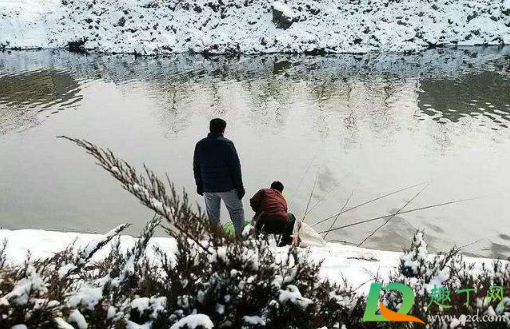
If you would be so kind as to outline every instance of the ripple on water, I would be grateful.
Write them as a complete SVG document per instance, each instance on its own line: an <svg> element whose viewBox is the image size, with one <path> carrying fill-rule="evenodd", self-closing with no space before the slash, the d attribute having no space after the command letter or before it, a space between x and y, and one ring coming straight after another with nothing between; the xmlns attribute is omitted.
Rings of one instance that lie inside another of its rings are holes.
<svg viewBox="0 0 510 329"><path fill-rule="evenodd" d="M498 72L494 71L472 71L458 77L452 78L445 77L444 79L436 78L432 79L424 78L420 80L420 86L423 92L418 94L418 106L422 112L429 115L434 118L437 112L441 112L443 117L453 123L470 116L476 120L480 118L480 114L492 120L483 123L483 126L496 129L503 128L502 121L508 121L507 115L510 114L510 109L508 105L510 98L510 82Z"/></svg>
<svg viewBox="0 0 510 329"><path fill-rule="evenodd" d="M37 124L41 119L39 114L55 114L60 111L78 106L83 97L81 93L82 84L83 80L76 79L75 75L71 72L63 70L49 69L41 69L37 70L27 70L14 73L10 72L0 75L0 132L5 132L11 130L25 129Z"/></svg>

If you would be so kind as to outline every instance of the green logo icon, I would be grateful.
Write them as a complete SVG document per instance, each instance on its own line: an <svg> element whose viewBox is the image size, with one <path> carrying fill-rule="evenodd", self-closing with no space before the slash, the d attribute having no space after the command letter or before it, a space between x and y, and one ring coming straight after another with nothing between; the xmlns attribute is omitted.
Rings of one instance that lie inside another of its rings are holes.
<svg viewBox="0 0 510 329"><path fill-rule="evenodd" d="M414 304L414 298L415 298L413 290L409 286L399 283L391 283L383 288L381 283L372 283L370 289L364 314L363 321L367 322L372 321L387 321L410 322L417 322L425 324L422 320L407 314L411 309ZM386 290L396 290L402 293L403 297L401 308L397 312L390 310L383 305L379 300L381 289ZM376 314L378 305L381 311L381 314Z"/></svg>

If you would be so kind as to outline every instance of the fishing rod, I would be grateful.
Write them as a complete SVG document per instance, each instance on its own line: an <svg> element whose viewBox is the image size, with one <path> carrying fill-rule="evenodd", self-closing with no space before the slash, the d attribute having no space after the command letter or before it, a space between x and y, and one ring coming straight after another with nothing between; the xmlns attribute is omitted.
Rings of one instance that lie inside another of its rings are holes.
<svg viewBox="0 0 510 329"><path fill-rule="evenodd" d="M297 188L293 193L291 196L290 200L293 200L295 195L298 191L302 185L303 182L313 163L316 159L318 156L324 145L325 144L321 144L321 145L317 150L317 151L313 157L309 162L305 171L299 183Z"/></svg>
<svg viewBox="0 0 510 329"><path fill-rule="evenodd" d="M344 213L354 210L360 207L379 200L385 198L403 191L408 190L421 185L425 184L427 182L422 182L417 184L403 188L381 196L375 198L349 208L344 211L341 211L332 215L313 224L312 223L312 227L313 227L329 220Z"/></svg>
<svg viewBox="0 0 510 329"><path fill-rule="evenodd" d="M377 228L369 235L358 244L358 248L359 247L365 242L369 239L383 227L392 219L397 215L413 201L432 183L430 182L422 188L409 200L399 209L393 214L381 225Z"/></svg>
<svg viewBox="0 0 510 329"><path fill-rule="evenodd" d="M350 245L355 246L358 244L356 243L344 240L340 240L334 239L333 240L329 240L328 242L337 243L341 243Z"/></svg>
<svg viewBox="0 0 510 329"><path fill-rule="evenodd" d="M314 181L314 184L311 191L307 204L305 211L305 213L302 220L304 223L307 213L308 213L308 209L311 202L311 200L313 196L318 179L318 175L316 175L316 177Z"/></svg>
<svg viewBox="0 0 510 329"><path fill-rule="evenodd" d="M349 176L350 176L351 172L350 172L347 174L339 181L329 190L325 193L323 197L319 200L310 208L308 212L305 213L305 218L310 213L319 205L340 186L343 181Z"/></svg>
<svg viewBox="0 0 510 329"><path fill-rule="evenodd" d="M480 199L487 196L480 196L471 198L455 200L447 202L416 208L409 210L398 213L401 215L414 212L448 205L453 204ZM328 232L336 231L342 229L363 224L366 223L382 219L389 217L391 214L385 215L376 217L369 219L345 225L320 232L318 233L322 234Z"/></svg>
<svg viewBox="0 0 510 329"><path fill-rule="evenodd" d="M340 212L335 218L332 222L332 223L329 228L330 229L331 229L335 226L336 222L340 216L341 213L345 208L349 202L352 197L354 193L354 190L353 190L350 195L347 199L342 208ZM329 232L326 232L324 235L323 239L327 239L326 238Z"/></svg>
<svg viewBox="0 0 510 329"><path fill-rule="evenodd" d="M473 242L463 245L457 248L460 250L461 250L476 244L483 240L485 240L489 238L490 237L495 236L494 235L490 236L486 236L478 239Z"/></svg>

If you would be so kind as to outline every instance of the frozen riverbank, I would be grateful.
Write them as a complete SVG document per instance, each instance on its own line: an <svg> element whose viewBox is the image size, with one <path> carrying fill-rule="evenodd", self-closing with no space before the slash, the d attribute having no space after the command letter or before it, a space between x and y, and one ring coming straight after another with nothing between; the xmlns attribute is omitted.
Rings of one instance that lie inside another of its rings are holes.
<svg viewBox="0 0 510 329"><path fill-rule="evenodd" d="M210 54L291 52L304 53L329 53L381 51L403 52L420 50L441 45L501 45L510 43L510 0L497 0L439 1L427 2L415 0L403 3L390 0L360 1L332 0L321 2L295 0L285 3L269 1L220 1L196 0L192 2L147 0L138 1L88 0L46 0L42 1L26 0L21 1L7 0L0 2L0 48L55 48L70 47L76 49L115 53L159 54L189 52Z"/></svg>
<svg viewBox="0 0 510 329"><path fill-rule="evenodd" d="M126 225L122 225L102 236L96 235L27 230L9 231L0 229L0 238L8 242L0 247L0 279L2 286L0 301L0 328L34 328L41 323L53 323L61 329L114 327L130 329L166 328L177 329L241 328L245 329L376 328L378 324L363 321L369 288L373 282L385 284L392 282L404 283L414 291L413 316L426 320L429 328L462 328L468 321L464 315L457 319L458 314L479 314L490 321L504 321L508 324L510 299L506 297L496 301L488 298L487 287L500 287L506 291L510 273L508 263L486 259L463 258L454 251L439 255L429 254L423 232L417 232L410 247L402 253L376 251L330 244L321 248L297 249L276 248L251 238L242 243L226 243L212 235L208 243L181 238L150 238L160 219L155 218L148 222L139 239L118 235ZM454 290L475 286L468 309L465 300L452 295L451 304L442 310L453 317L437 321L437 308L430 306L430 293L441 287ZM397 295L387 292L378 298L388 309L399 309L400 302Z"/></svg>
<svg viewBox="0 0 510 329"><path fill-rule="evenodd" d="M355 285L360 285L370 280L372 274L378 272L386 274L397 265L401 253L372 250L333 243L324 248L311 247L310 251L314 259L319 260L324 259L323 268L323 275L335 281L341 281L342 277L346 277ZM7 240L8 244L7 251L8 261L14 263L21 263L25 260L28 252L35 259L48 257L64 249L76 240L77 246L84 246L100 237L98 234L85 234L38 230L0 230L0 241ZM151 245L148 250L152 250L155 245L172 254L176 251L175 239L170 238L156 238L151 238ZM121 246L125 250L133 246L136 239L130 236L125 235L121 237ZM106 248L95 256L100 259L109 253L110 249Z"/></svg>
<svg viewBox="0 0 510 329"><path fill-rule="evenodd" d="M327 247L310 247L309 250L313 260L323 261L321 272L323 276L334 282L340 283L345 279L354 287L360 287L359 292L368 293L369 285L373 282L376 275L384 279L388 277L391 271L395 270L403 253L360 248L336 243L328 243ZM45 258L65 249L69 245L76 241L76 246L85 246L101 237L97 234L86 234L36 230L0 230L0 241L7 240L7 261L14 264L20 264L24 262L29 252L33 259ZM173 238L160 238L156 237L152 238L148 250L150 256L153 247L157 246L171 254L176 251L176 244ZM130 236L125 235L121 237L121 247L126 250L135 244L136 239ZM483 264L490 265L493 260L486 258L476 258L466 257L465 259L479 267ZM95 255L96 261L103 258L109 253L109 248L105 248Z"/></svg>

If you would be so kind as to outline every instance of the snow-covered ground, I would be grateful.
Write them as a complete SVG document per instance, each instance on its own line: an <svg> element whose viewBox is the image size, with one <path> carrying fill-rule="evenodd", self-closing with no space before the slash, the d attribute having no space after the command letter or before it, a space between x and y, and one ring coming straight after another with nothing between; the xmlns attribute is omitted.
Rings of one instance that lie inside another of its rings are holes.
<svg viewBox="0 0 510 329"><path fill-rule="evenodd" d="M195 0L190 1L166 0L1 0L0 5L0 48L45 48L66 47L70 43L82 48L111 53L117 52L145 54L160 54L181 52L212 53L269 53L273 52L328 53L382 51L402 52L419 50L439 45L474 45L485 44L498 45L510 43L510 0L470 0L456 1L442 0L432 1L412 0L403 2L391 0L329 0L325 1L291 0L281 2L244 0L227 0L223 1Z"/></svg>
<svg viewBox="0 0 510 329"><path fill-rule="evenodd" d="M354 287L359 289L359 293L368 293L368 290L376 275L380 278L386 278L390 272L398 265L402 253L361 248L335 243L330 243L323 247L310 247L309 252L313 259L318 261L322 260L322 276L340 284L345 279ZM7 261L20 264L26 260L28 252L33 259L48 257L74 243L78 246L84 246L97 239L100 235L37 230L0 230L0 241L7 240ZM176 250L176 244L173 238L152 238L148 249L149 253L153 250L152 246L156 245L172 254ZM136 239L130 236L125 235L121 237L121 247L126 249L134 245ZM494 260L483 258L472 258L466 257L466 261L475 263L478 268L484 263L489 264ZM108 253L108 247L94 255L94 259L99 259ZM282 248L282 253L286 250Z"/></svg>

